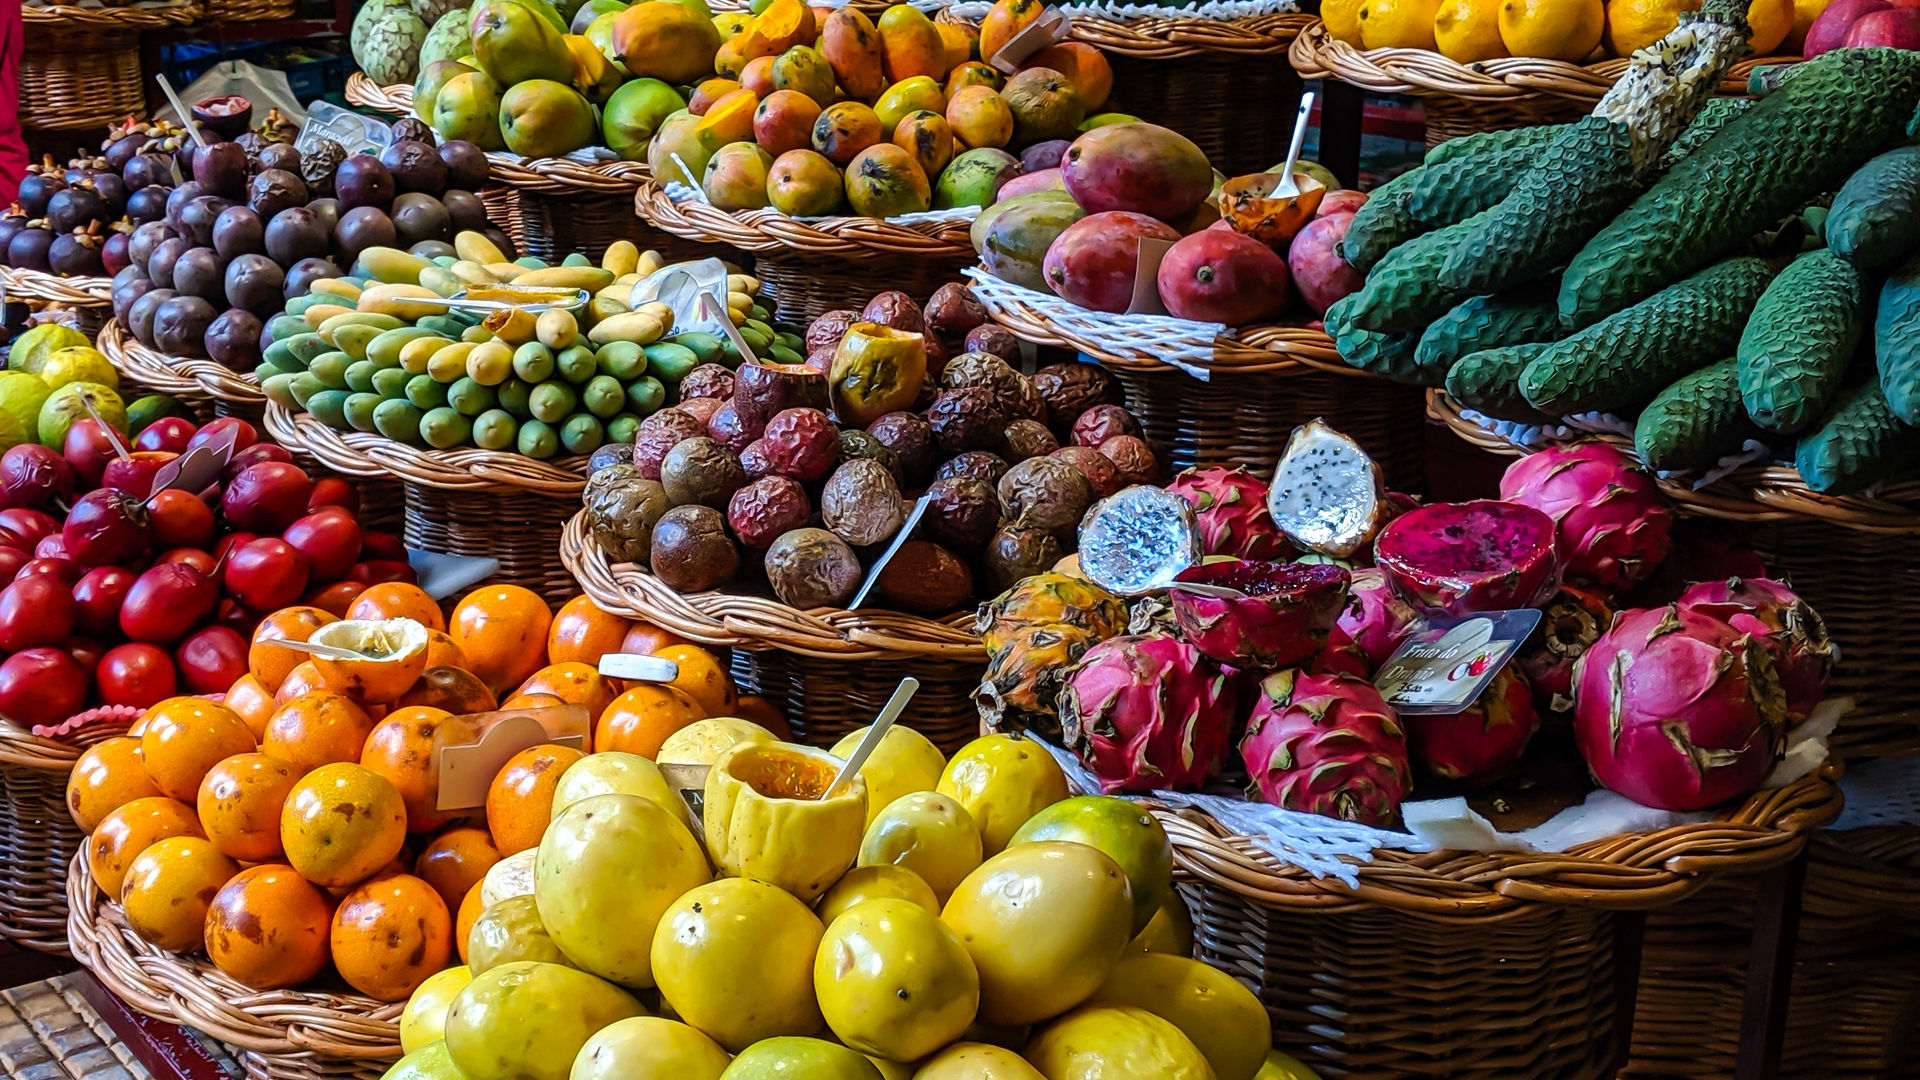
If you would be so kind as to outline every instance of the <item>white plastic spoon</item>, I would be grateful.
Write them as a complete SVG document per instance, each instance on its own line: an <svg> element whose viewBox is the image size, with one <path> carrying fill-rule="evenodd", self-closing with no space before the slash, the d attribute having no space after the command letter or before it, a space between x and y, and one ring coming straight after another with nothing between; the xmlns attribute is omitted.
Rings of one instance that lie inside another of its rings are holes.
<svg viewBox="0 0 1920 1080"><path fill-rule="evenodd" d="M889 729L902 713L919 687L918 680L909 676L902 680L857 748L819 798L824 802L849 777L856 776Z"/></svg>
<svg viewBox="0 0 1920 1080"><path fill-rule="evenodd" d="M1291 139L1289 151L1280 172L1282 178L1270 194L1274 197L1294 197L1300 194L1298 187L1293 178L1294 167L1298 160L1315 96L1312 91L1303 92Z"/></svg>

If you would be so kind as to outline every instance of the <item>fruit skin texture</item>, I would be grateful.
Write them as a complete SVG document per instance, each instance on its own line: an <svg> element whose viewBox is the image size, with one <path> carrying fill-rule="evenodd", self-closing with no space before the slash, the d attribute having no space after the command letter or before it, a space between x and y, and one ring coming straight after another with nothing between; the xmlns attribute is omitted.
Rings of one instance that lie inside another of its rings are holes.
<svg viewBox="0 0 1920 1080"><path fill-rule="evenodd" d="M363 881L395 858L404 844L406 815L400 794L386 778L352 763L333 763L313 770L293 785L281 812L281 840L289 861L307 880L326 887L345 887Z"/></svg>
<svg viewBox="0 0 1920 1080"><path fill-rule="evenodd" d="M980 1021L1007 1026L1034 1023L1079 1005L1103 983L1126 947L1132 916L1131 895L1125 872L1107 856L1093 848L1071 842L1049 841L1017 845L990 859L965 879L944 908L941 919L958 934L973 960L980 979ZM1058 913L1072 910L1076 917L1063 925Z"/></svg>
<svg viewBox="0 0 1920 1080"><path fill-rule="evenodd" d="M1157 274L1158 293L1170 313L1176 317L1238 326L1259 321L1284 309L1291 299L1288 262L1266 244L1231 230L1207 229L1181 238L1166 252Z"/></svg>
<svg viewBox="0 0 1920 1080"><path fill-rule="evenodd" d="M913 1075L913 1080L1047 1080L1042 1075L1016 1053L999 1046L984 1043L963 1041L954 1043L925 1061Z"/></svg>
<svg viewBox="0 0 1920 1080"><path fill-rule="evenodd" d="M1839 655L1818 613L1787 585L1771 579L1734 577L1723 581L1703 582L1691 586L1676 601L1680 606L1713 605L1713 614L1738 630L1763 638L1773 656L1791 719L1805 718L1819 701ZM1736 611L1720 610L1725 604L1737 607Z"/></svg>
<svg viewBox="0 0 1920 1080"><path fill-rule="evenodd" d="M1146 238L1177 241L1180 234L1162 222L1139 212L1109 211L1091 214L1067 226L1050 244L1043 263L1044 282L1061 298L1091 310L1119 313L1127 310L1133 293L1138 259L1138 241Z"/></svg>
<svg viewBox="0 0 1920 1080"><path fill-rule="evenodd" d="M780 1037L759 1042L741 1053L721 1076L721 1080L756 1080L767 1077L779 1077L783 1080L885 1080L877 1066L864 1056L839 1044L820 1039L804 1037Z"/></svg>
<svg viewBox="0 0 1920 1080"><path fill-rule="evenodd" d="M1350 575L1344 568L1334 565L1245 561L1192 567L1180 573L1170 591L1172 610L1181 638L1214 662L1242 669L1271 670L1300 664L1324 648L1347 599ZM1179 588L1180 581L1235 587L1247 595L1239 598L1209 596Z"/></svg>
<svg viewBox="0 0 1920 1080"><path fill-rule="evenodd" d="M1725 608L1672 606L1624 612L1575 666L1574 730L1581 753L1598 783L1642 804L1670 810L1698 810L1747 793L1764 779L1783 749L1787 715L1786 702L1772 658L1758 634L1739 630L1718 618Z"/></svg>
<svg viewBox="0 0 1920 1080"><path fill-rule="evenodd" d="M895 865L914 871L930 888L943 901L971 871L977 868L984 857L978 828L964 809L950 797L930 790L906 794L887 806L869 824L859 850L856 866Z"/></svg>
<svg viewBox="0 0 1920 1080"><path fill-rule="evenodd" d="M1132 1005L1089 1005L1057 1020L1040 1033L1025 1051L1026 1059L1048 1077L1069 1080L1104 1076L1154 1077L1160 1080L1211 1080L1216 1074L1205 1056L1173 1023Z"/></svg>
<svg viewBox="0 0 1920 1080"><path fill-rule="evenodd" d="M1648 474L1624 452L1607 443L1592 441L1554 446L1519 459L1503 475L1500 486L1501 500L1540 510L1556 522L1556 544L1567 580L1611 592L1623 591L1646 579L1671 549L1670 530L1675 514Z"/></svg>
<svg viewBox="0 0 1920 1080"><path fill-rule="evenodd" d="M903 725L896 725L888 730L859 772L868 789L868 826L893 800L914 792L934 790L947 761L937 747L923 735ZM828 751L836 757L849 758L869 730L863 727L846 735Z"/></svg>
<svg viewBox="0 0 1920 1080"><path fill-rule="evenodd" d="M214 847L228 857L257 863L283 858L279 824L282 807L298 776L291 765L262 753L246 753L223 759L209 771L199 787L196 803L197 814Z"/></svg>
<svg viewBox="0 0 1920 1080"><path fill-rule="evenodd" d="M1390 521L1375 542L1375 561L1396 596L1424 615L1445 615L1533 606L1545 600L1558 587L1559 573L1553 521L1538 509L1501 501L1476 500L1463 503L1431 504L1414 509Z"/></svg>
<svg viewBox="0 0 1920 1080"><path fill-rule="evenodd" d="M892 1061L915 1061L958 1039L976 1016L980 991L978 974L958 935L935 915L907 900L877 899L859 905L834 920L821 939L812 967L813 986L827 1024L839 1039L857 1051Z"/></svg>
<svg viewBox="0 0 1920 1080"><path fill-rule="evenodd" d="M1064 627L1082 630L1095 639L1109 638L1127 629L1128 609L1118 598L1085 580L1051 571L1026 578L982 606L974 624L990 653L1003 649L1017 630L1034 627Z"/></svg>
<svg viewBox="0 0 1920 1080"><path fill-rule="evenodd" d="M66 802L71 817L83 832L91 832L107 814L136 798L161 795L160 791L147 774L141 760L139 739L122 736L105 740L82 751L70 772L66 790Z"/></svg>
<svg viewBox="0 0 1920 1080"><path fill-rule="evenodd" d="M642 797L617 793L594 796L574 803L552 822L540 844L534 866L535 894L540 916L555 944L581 968L629 986L644 987L655 985L648 956L655 927L676 898L711 879L705 858L694 836L670 812Z"/></svg>
<svg viewBox="0 0 1920 1080"><path fill-rule="evenodd" d="M1268 485L1244 467L1198 466L1182 470L1166 487L1192 504L1205 555L1221 555L1244 559L1273 559L1282 556L1288 549L1267 508Z"/></svg>
<svg viewBox="0 0 1920 1080"><path fill-rule="evenodd" d="M1093 847L1111 857L1128 876L1134 911L1132 933L1138 935L1167 902L1178 902L1172 891L1172 853L1167 835L1155 817L1128 800L1105 796L1076 796L1050 806L1034 816L1014 834L1013 844L1041 841L1072 841Z"/></svg>
<svg viewBox="0 0 1920 1080"><path fill-rule="evenodd" d="M1272 1043L1271 1023L1260 1000L1233 976L1202 962L1184 957L1152 953L1124 958L1088 1004L1130 1005L1148 1011L1176 1026L1208 1060L1219 1080L1254 1080Z"/></svg>
<svg viewBox="0 0 1920 1080"><path fill-rule="evenodd" d="M328 929L332 907L325 894L286 865L269 863L242 870L226 883L214 897L207 916L205 931L207 955L224 974L256 990L296 986L313 979L328 963Z"/></svg>
<svg viewBox="0 0 1920 1080"><path fill-rule="evenodd" d="M1604 596L1589 590L1567 587L1543 609L1539 640L1528 644L1514 660L1526 677L1533 690L1536 709L1564 721L1572 706L1573 669L1578 660L1611 624L1615 612Z"/></svg>
<svg viewBox="0 0 1920 1080"><path fill-rule="evenodd" d="M695 888L673 901L652 934L651 966L663 999L677 1015L735 1053L764 1038L816 1032L822 1021L812 974L824 926L804 904L777 887L748 879L726 878ZM755 977L743 980L739 974L750 969Z"/></svg>
<svg viewBox="0 0 1920 1080"><path fill-rule="evenodd" d="M1512 665L1503 668L1471 707L1454 715L1409 717L1406 722L1407 736L1414 753L1442 778L1473 781L1490 777L1517 761L1540 724L1529 683Z"/></svg>
<svg viewBox="0 0 1920 1080"><path fill-rule="evenodd" d="M544 664L543 648L553 617L544 600L530 590L514 585L491 585L471 592L457 604L449 621L449 634L469 660L469 669L499 695L521 684Z"/></svg>
<svg viewBox="0 0 1920 1080"><path fill-rule="evenodd" d="M236 714L216 703L192 698L172 698L155 706L141 737L141 761L162 794L187 803L195 799L203 778L218 763L231 756L253 751L253 736Z"/></svg>
<svg viewBox="0 0 1920 1080"><path fill-rule="evenodd" d="M1372 567L1352 572L1347 603L1337 618L1330 640L1334 645L1351 644L1359 648L1371 669L1377 669L1386 661L1412 631L1418 618L1414 610L1393 594L1383 573Z"/></svg>
<svg viewBox="0 0 1920 1080"><path fill-rule="evenodd" d="M122 887L121 901L130 927L150 944L174 951L196 951L204 945L206 911L217 892L238 870L238 866L201 837L170 837L152 844L132 862Z"/></svg>
<svg viewBox="0 0 1920 1080"><path fill-rule="evenodd" d="M1069 792L1065 775L1049 753L1035 742L1004 735L987 735L966 745L950 759L934 790L959 802L981 830L984 853L990 857L1005 849L1018 829L1037 812L1068 797Z"/></svg>
<svg viewBox="0 0 1920 1080"><path fill-rule="evenodd" d="M717 1080L729 1064L729 1055L705 1034L686 1024L661 1018L645 1016L616 1021L591 1037L576 1056L569 1080Z"/></svg>
<svg viewBox="0 0 1920 1080"><path fill-rule="evenodd" d="M1105 792L1197 788L1217 769L1229 746L1234 694L1229 676L1191 645L1165 634L1114 637L1089 649L1060 692L1058 703L1066 743L1100 778Z"/></svg>
<svg viewBox="0 0 1920 1080"><path fill-rule="evenodd" d="M451 914L435 889L413 875L397 874L363 884L342 898L331 923L331 950L336 968L347 982L361 992L384 1002L404 1001L429 977L445 967L453 952Z"/></svg>
<svg viewBox="0 0 1920 1080"><path fill-rule="evenodd" d="M1213 187L1212 171L1204 154L1192 141L1170 129L1149 123L1126 123L1101 126L1076 138L1063 157L1060 166L1066 190L1090 215L1110 211L1130 211L1169 221L1189 212L1207 198Z"/></svg>
<svg viewBox="0 0 1920 1080"><path fill-rule="evenodd" d="M1239 749L1258 797L1278 807L1376 825L1389 821L1412 786L1408 745L1401 721L1371 683L1346 675L1315 675L1291 669L1267 676L1259 685Z"/></svg>
<svg viewBox="0 0 1920 1080"><path fill-rule="evenodd" d="M489 829L497 849L505 856L536 847L550 818L554 793L565 772L584 756L577 749L551 744L540 744L522 751L510 758L489 786L486 809Z"/></svg>
<svg viewBox="0 0 1920 1080"><path fill-rule="evenodd" d="M821 798L839 768L840 760L816 749L791 744L747 742L734 745L713 764L705 785L704 830L708 854L720 875L748 877L780 887L811 904L856 861L867 817L867 788L857 775L830 798Z"/></svg>
<svg viewBox="0 0 1920 1080"><path fill-rule="evenodd" d="M444 1039L454 1063L467 1080L566 1080L577 1052L595 1032L618 1020L647 1014L645 1008L627 992L587 973L553 964L519 961L498 966L475 977L457 996L449 1008Z"/></svg>

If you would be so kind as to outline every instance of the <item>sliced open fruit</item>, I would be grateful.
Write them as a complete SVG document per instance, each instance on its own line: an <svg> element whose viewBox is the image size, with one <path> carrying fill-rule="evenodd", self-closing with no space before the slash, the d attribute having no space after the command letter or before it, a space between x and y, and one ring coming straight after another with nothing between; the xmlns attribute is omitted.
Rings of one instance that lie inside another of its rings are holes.
<svg viewBox="0 0 1920 1080"><path fill-rule="evenodd" d="M711 860L723 876L745 877L776 885L811 904L855 862L865 827L867 794L864 781L855 775L830 797L822 798L846 762L824 751L795 744L752 741L737 744L714 763L705 783L704 831Z"/></svg>
<svg viewBox="0 0 1920 1080"><path fill-rule="evenodd" d="M340 620L316 629L308 639L309 643L350 651L351 657L315 654L310 658L324 687L346 695L364 703L383 704L396 701L409 692L425 670L429 643L428 628L413 619L399 618L382 620Z"/></svg>

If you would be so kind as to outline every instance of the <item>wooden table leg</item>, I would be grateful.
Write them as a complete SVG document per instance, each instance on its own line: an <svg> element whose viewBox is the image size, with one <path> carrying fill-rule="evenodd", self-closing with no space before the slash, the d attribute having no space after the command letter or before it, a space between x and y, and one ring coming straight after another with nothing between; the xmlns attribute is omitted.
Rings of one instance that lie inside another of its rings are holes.
<svg viewBox="0 0 1920 1080"><path fill-rule="evenodd" d="M139 1062L158 1080L235 1080L228 1071L197 1038L182 1027L149 1017L132 1009L101 984L91 973L83 972L77 984L82 996L101 1016Z"/></svg>
<svg viewBox="0 0 1920 1080"><path fill-rule="evenodd" d="M1777 1080L1787 1009L1789 1002L1808 853L1803 848L1795 858L1761 876L1750 950L1735 1080Z"/></svg>
<svg viewBox="0 0 1920 1080"><path fill-rule="evenodd" d="M1364 94L1359 88L1332 78L1320 81L1320 125L1317 160L1334 174L1344 185L1359 187L1359 167L1363 122Z"/></svg>
<svg viewBox="0 0 1920 1080"><path fill-rule="evenodd" d="M1609 1075L1616 1074L1626 1066L1630 1058L1637 1003L1637 994L1642 958L1646 913L1641 911L1622 911L1614 916L1614 961L1616 976L1616 1009L1613 1060Z"/></svg>

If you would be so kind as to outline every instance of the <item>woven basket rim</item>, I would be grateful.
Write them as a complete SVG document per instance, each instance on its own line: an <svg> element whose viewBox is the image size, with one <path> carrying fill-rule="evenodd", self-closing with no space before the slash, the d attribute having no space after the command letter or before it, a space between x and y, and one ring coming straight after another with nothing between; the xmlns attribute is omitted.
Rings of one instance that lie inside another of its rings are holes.
<svg viewBox="0 0 1920 1080"><path fill-rule="evenodd" d="M1312 13L1279 12L1222 19L1189 14L1114 19L1101 15L1069 13L1072 18L1069 40L1080 41L1110 53L1136 59L1163 61L1210 54L1225 54L1246 56L1277 55L1287 52L1296 38L1318 19ZM935 20L975 26L977 21L942 8Z"/></svg>
<svg viewBox="0 0 1920 1080"><path fill-rule="evenodd" d="M169 356L139 342L115 319L108 319L96 337L96 347L123 376L155 391L194 401L219 400L243 407L256 407L266 399L252 373L236 372L212 360Z"/></svg>
<svg viewBox="0 0 1920 1080"><path fill-rule="evenodd" d="M905 225L881 219L856 216L840 216L804 222L771 210L725 211L695 200L676 204L657 180L650 178L640 185L635 199L638 217L665 231L687 240L728 246L759 253L790 251L808 255L845 257L885 255L965 261L974 257L969 235L970 220L931 221Z"/></svg>
<svg viewBox="0 0 1920 1080"><path fill-rule="evenodd" d="M77 719L94 718L103 722L84 728L78 737L69 739L40 736L4 718L0 718L0 765L24 768L64 777L70 772L81 753L94 744L125 733L144 711L128 706L99 706L83 710L67 719L68 724Z"/></svg>
<svg viewBox="0 0 1920 1080"><path fill-rule="evenodd" d="M337 432L305 412L296 413L268 400L264 415L264 427L280 444L294 451L306 451L332 471L360 478L396 479L402 482L447 491L516 492L561 499L578 499L586 483L586 457L574 456L544 461L513 453L468 447L440 450L399 443L372 432Z"/></svg>
<svg viewBox="0 0 1920 1080"><path fill-rule="evenodd" d="M1685 512L1700 516L1751 523L1809 520L1866 532L1911 533L1920 530L1920 478L1887 483L1879 496L1825 495L1809 490L1795 467L1783 463L1745 466L1697 491L1689 482L1668 477L1655 478L1662 492ZM1521 457L1533 452L1479 426L1461 414L1461 406L1442 390L1430 389L1427 398L1427 414L1474 447L1504 456ZM1615 435L1591 435L1584 438L1602 439L1632 452L1631 440Z"/></svg>
<svg viewBox="0 0 1920 1080"><path fill-rule="evenodd" d="M1628 68L1628 59L1612 59L1589 65L1540 58L1512 57L1463 65L1430 50L1394 48L1363 50L1333 39L1317 18L1292 41L1288 59L1303 79L1331 78L1380 93L1459 99L1462 103L1501 106L1558 101L1590 109ZM1745 97L1748 76L1754 67L1799 62L1800 56L1748 58L1733 65L1721 79L1719 94Z"/></svg>
<svg viewBox="0 0 1920 1080"><path fill-rule="evenodd" d="M1361 378L1373 378L1341 360L1330 336L1318 326L1271 323L1240 327L1234 338L1181 338L1180 345L1212 350L1212 360L1195 362L1203 369L1213 374L1303 374L1314 372ZM993 320L1024 340L1040 345L1074 349L1113 366L1153 370L1181 368L1160 358L1165 353L1156 344L1115 325L1110 334L1092 335L1061 323L1049 314L1043 297L1039 304L1020 295L975 292ZM1099 314L1075 307L1075 313L1097 321ZM1056 298L1055 304L1071 306Z"/></svg>
<svg viewBox="0 0 1920 1080"><path fill-rule="evenodd" d="M9 298L22 301L52 303L70 306L111 306L112 278L93 276L64 277L41 271L0 266L0 282Z"/></svg>
<svg viewBox="0 0 1920 1080"><path fill-rule="evenodd" d="M755 650L774 649L810 657L835 660L883 660L924 659L985 664L986 652L972 626L972 611L960 611L939 620L872 607L854 611L830 608L803 611L769 597L717 590L688 595L668 587L643 566L629 563L614 564L588 535L584 510L568 519L560 537L560 558L582 589L601 610L648 622L705 645Z"/></svg>
<svg viewBox="0 0 1920 1080"><path fill-rule="evenodd" d="M254 990L231 979L205 960L162 950L143 941L129 929L119 905L99 895L83 852L75 856L67 879L68 939L74 958L118 997L145 1015L194 1028L225 1042L259 1053L392 1061L402 1056L397 1025L405 1002L385 1003L354 993L316 993L299 990Z"/></svg>
<svg viewBox="0 0 1920 1080"><path fill-rule="evenodd" d="M75 5L22 6L23 23L34 29L59 33L76 33L85 31L161 29L168 26L187 25L198 21L204 13L203 5L195 1L179 4L92 8Z"/></svg>
<svg viewBox="0 0 1920 1080"><path fill-rule="evenodd" d="M1377 849L1371 861L1354 861L1358 888L1281 864L1201 810L1154 808L1172 842L1176 868L1192 878L1268 907L1328 911L1381 907L1432 917L1468 921L1515 916L1534 904L1572 905L1620 910L1643 909L1672 903L1700 889L1715 874L1753 874L1784 862L1800 852L1808 833L1837 819L1844 801L1837 782L1842 767L1829 761L1805 776L1779 788L1755 791L1738 805L1721 810L1712 821L1618 835L1551 853L1442 851L1422 853Z"/></svg>

